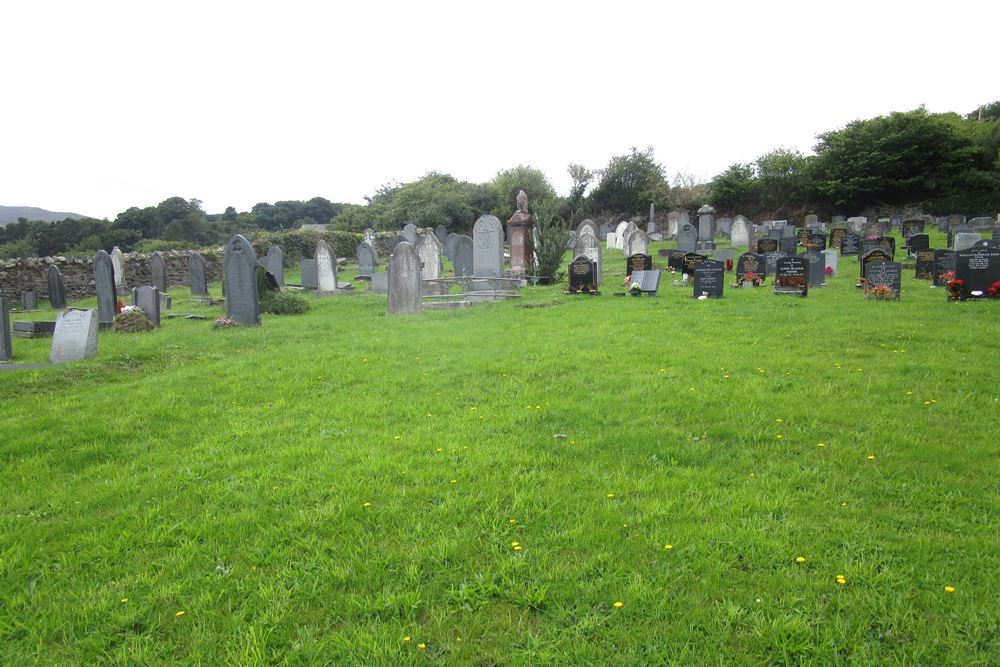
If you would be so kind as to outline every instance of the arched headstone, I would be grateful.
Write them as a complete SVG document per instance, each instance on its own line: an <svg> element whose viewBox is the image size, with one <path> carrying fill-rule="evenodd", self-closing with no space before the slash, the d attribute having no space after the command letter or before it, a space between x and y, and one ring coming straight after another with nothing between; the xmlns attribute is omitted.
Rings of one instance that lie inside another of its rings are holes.
<svg viewBox="0 0 1000 667"><path fill-rule="evenodd" d="M201 297L208 296L207 279L204 259L198 252L192 252L188 258L189 281L192 296L196 296Z"/></svg>
<svg viewBox="0 0 1000 667"><path fill-rule="evenodd" d="M160 252L154 252L150 259L150 265L151 283L162 293L167 293L168 281L166 268L164 259Z"/></svg>
<svg viewBox="0 0 1000 667"><path fill-rule="evenodd" d="M473 229L474 263L474 270L476 277L503 277L504 230L498 218L491 215L484 215L475 222Z"/></svg>
<svg viewBox="0 0 1000 667"><path fill-rule="evenodd" d="M249 241L241 235L236 234L225 247L223 264L226 289L226 301L227 317L245 325L260 325L259 299L256 275L257 262L254 250Z"/></svg>
<svg viewBox="0 0 1000 667"><path fill-rule="evenodd" d="M114 268L109 254L105 250L100 250L95 254L94 263L94 272L99 314L99 322L103 325L109 325L113 323L116 312L117 295L114 280Z"/></svg>
<svg viewBox="0 0 1000 667"><path fill-rule="evenodd" d="M51 307L55 309L61 309L66 307L65 290L64 282L60 271L57 266L51 265L47 272L47 280L48 294Z"/></svg>
<svg viewBox="0 0 1000 667"><path fill-rule="evenodd" d="M421 279L426 280L437 279L441 277L441 261L440 244L435 234L431 233L426 233L420 237L417 243L416 248L419 257L422 264L421 273Z"/></svg>
<svg viewBox="0 0 1000 667"><path fill-rule="evenodd" d="M124 273L124 257L122 252L118 246L114 246L110 254L115 274L115 282L117 293L124 293L126 283Z"/></svg>
<svg viewBox="0 0 1000 667"><path fill-rule="evenodd" d="M421 274L420 259L412 245L406 241L397 245L388 262L388 289L387 310L388 314L406 314L417 313L421 311Z"/></svg>
<svg viewBox="0 0 1000 667"><path fill-rule="evenodd" d="M272 274L280 287L284 288L284 261L282 249L276 245L272 245L269 249L265 258L264 266L268 272Z"/></svg>
<svg viewBox="0 0 1000 667"><path fill-rule="evenodd" d="M337 291L338 285L336 271L336 255L332 248L326 241L321 239L317 244L315 255L317 286L317 290L320 294L325 293L333 293Z"/></svg>
<svg viewBox="0 0 1000 667"><path fill-rule="evenodd" d="M356 254L359 267L358 274L359 278L371 278L374 272L374 250L366 240L357 246L356 250Z"/></svg>
<svg viewBox="0 0 1000 667"><path fill-rule="evenodd" d="M470 237L463 235L456 235L452 243L453 249L453 259L454 273L455 277L474 276L474 260L473 241Z"/></svg>

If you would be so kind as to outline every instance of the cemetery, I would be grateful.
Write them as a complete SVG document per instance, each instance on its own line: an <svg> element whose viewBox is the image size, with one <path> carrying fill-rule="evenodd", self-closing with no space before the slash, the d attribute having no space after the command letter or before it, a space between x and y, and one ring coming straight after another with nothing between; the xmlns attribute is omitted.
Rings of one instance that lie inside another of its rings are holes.
<svg viewBox="0 0 1000 667"><path fill-rule="evenodd" d="M0 296L0 388L3 438L2 663L150 662L265 663L296 656L305 665L335 653L352 664L401 664L415 655L496 664L536 657L539 662L732 663L989 664L997 659L996 410L1000 300L1000 250L989 232L958 231L946 220L754 221L741 215L717 220L712 206L610 225L587 219L566 234L558 279L540 282L533 272L545 243L523 190L507 223L483 214L465 235L444 227L365 231L352 258L320 239L310 257L290 260L276 244L262 252L239 233L221 247L182 255L152 252L136 273L119 249L99 250L89 264L95 292L68 289L58 265L34 266L41 290ZM296 307L276 312L272 303L280 297Z"/></svg>

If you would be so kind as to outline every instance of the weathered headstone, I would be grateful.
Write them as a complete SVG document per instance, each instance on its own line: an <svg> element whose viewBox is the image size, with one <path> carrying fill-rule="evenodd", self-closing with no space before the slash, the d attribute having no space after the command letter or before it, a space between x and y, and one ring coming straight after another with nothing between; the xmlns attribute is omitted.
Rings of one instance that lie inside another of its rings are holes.
<svg viewBox="0 0 1000 667"><path fill-rule="evenodd" d="M168 278L164 258L160 252L154 252L150 258L150 268L151 282L161 293L166 293L168 289Z"/></svg>
<svg viewBox="0 0 1000 667"><path fill-rule="evenodd" d="M657 232L656 220L655 213L655 206L651 202L649 212L649 219L647 225L647 234L652 234Z"/></svg>
<svg viewBox="0 0 1000 667"><path fill-rule="evenodd" d="M314 290L318 289L316 266L315 259L303 259L300 264L300 282L303 288Z"/></svg>
<svg viewBox="0 0 1000 667"><path fill-rule="evenodd" d="M33 291L23 291L21 294L21 311L32 311L37 309L37 294Z"/></svg>
<svg viewBox="0 0 1000 667"><path fill-rule="evenodd" d="M592 234L595 238L600 239L600 231L595 222L589 219L585 219L578 225L576 231L578 239L585 230L589 229Z"/></svg>
<svg viewBox="0 0 1000 667"><path fill-rule="evenodd" d="M836 251L828 249L821 252L824 256L825 268L825 272L829 272L829 277L835 277L838 273L839 258Z"/></svg>
<svg viewBox="0 0 1000 667"><path fill-rule="evenodd" d="M188 267L190 288L192 296L197 297L206 297L209 295L207 283L206 269L204 259L200 253L192 252L188 258Z"/></svg>
<svg viewBox="0 0 1000 667"><path fill-rule="evenodd" d="M715 209L711 206L707 204L698 209L698 241L713 241L715 232L714 221L714 217Z"/></svg>
<svg viewBox="0 0 1000 667"><path fill-rule="evenodd" d="M449 233L447 228L443 225L438 224L434 229L434 233L441 247L443 247L447 239Z"/></svg>
<svg viewBox="0 0 1000 667"><path fill-rule="evenodd" d="M118 246L114 246L110 254L115 276L116 293L123 294L126 290L126 284L124 272L124 257L122 252Z"/></svg>
<svg viewBox="0 0 1000 667"><path fill-rule="evenodd" d="M410 246L415 246L417 239L418 231L414 224L408 223L403 227L402 234L406 241L412 245Z"/></svg>
<svg viewBox="0 0 1000 667"><path fill-rule="evenodd" d="M279 286L279 288L283 288L285 284L284 279L284 259L282 249L276 245L272 245L268 251L264 261L264 265L267 271L273 275Z"/></svg>
<svg viewBox="0 0 1000 667"><path fill-rule="evenodd" d="M751 236L749 226L745 219L741 219L739 215L732 224L730 231L731 247L750 248Z"/></svg>
<svg viewBox="0 0 1000 667"><path fill-rule="evenodd" d="M974 246L981 238L979 233L975 232L960 232L954 234L954 237L952 249L958 252L965 250Z"/></svg>
<svg viewBox="0 0 1000 667"><path fill-rule="evenodd" d="M237 233L225 246L223 261L224 277L226 288L226 305L227 317L243 325L260 325L259 299L256 272L257 261L253 247L247 239Z"/></svg>
<svg viewBox="0 0 1000 667"><path fill-rule="evenodd" d="M723 217L716 221L716 232L727 237L731 237L731 231L733 220L728 217Z"/></svg>
<svg viewBox="0 0 1000 667"><path fill-rule="evenodd" d="M880 298L900 299L901 286L902 264L890 261L869 264L867 268L867 283L865 289L866 295L870 295L874 292L887 288L893 292L891 296L880 296Z"/></svg>
<svg viewBox="0 0 1000 667"><path fill-rule="evenodd" d="M441 278L441 246L435 234L424 234L419 238L416 246L416 250L422 264L421 275L421 280L432 280Z"/></svg>
<svg viewBox="0 0 1000 667"><path fill-rule="evenodd" d="M160 294L156 288L151 286L143 286L133 289L133 304L141 309L152 323L156 326L160 326Z"/></svg>
<svg viewBox="0 0 1000 667"><path fill-rule="evenodd" d="M0 293L0 361L6 361L12 359L12 333L9 312L9 306L7 298L4 294Z"/></svg>
<svg viewBox="0 0 1000 667"><path fill-rule="evenodd" d="M47 271L47 281L48 297L52 308L57 309L65 308L66 304L65 289L64 282L59 268L52 264Z"/></svg>
<svg viewBox="0 0 1000 667"><path fill-rule="evenodd" d="M723 262L712 260L704 260L695 265L693 272L693 297L706 296L710 298L721 298L723 294L725 267Z"/></svg>
<svg viewBox="0 0 1000 667"><path fill-rule="evenodd" d="M375 268L374 263L374 250L368 242L364 241L356 247L356 254L359 267L358 270L358 278L370 278L374 273Z"/></svg>
<svg viewBox="0 0 1000 667"><path fill-rule="evenodd" d="M317 281L317 295L337 293L338 288L336 254L332 248L325 240L321 239L317 244L315 252L316 279Z"/></svg>
<svg viewBox="0 0 1000 667"><path fill-rule="evenodd" d="M934 274L934 268L935 250L923 248L916 251L915 255L916 259L915 264L915 279L922 280L933 280Z"/></svg>
<svg viewBox="0 0 1000 667"><path fill-rule="evenodd" d="M947 234L947 244L949 248L953 248L955 236L960 233L973 233L974 230L970 226L963 224L950 227Z"/></svg>
<svg viewBox="0 0 1000 667"><path fill-rule="evenodd" d="M483 215L475 223L473 229L473 251L474 271L476 277L503 277L504 273L503 265L504 231L499 219L491 215Z"/></svg>
<svg viewBox="0 0 1000 667"><path fill-rule="evenodd" d="M925 221L918 219L907 219L902 222L901 228L901 232L904 239L908 239L917 234L923 234L925 229Z"/></svg>
<svg viewBox="0 0 1000 667"><path fill-rule="evenodd" d="M451 231L443 245L443 252L445 257L450 261L454 262L455 257L454 253L455 243L460 235Z"/></svg>
<svg viewBox="0 0 1000 667"><path fill-rule="evenodd" d="M1000 248L992 245L977 245L955 253L955 279L963 281L960 299L989 297L989 290L993 283L1000 281Z"/></svg>
<svg viewBox="0 0 1000 667"><path fill-rule="evenodd" d="M786 256L777 259L774 275L774 286L773 290L775 294L796 294L805 297L808 293L808 281L809 263L807 259L801 256Z"/></svg>
<svg viewBox="0 0 1000 667"><path fill-rule="evenodd" d="M94 310L69 309L57 316L50 354L50 363L63 363L77 361L96 356L98 341L98 319ZM113 268L109 256L105 253L111 273L109 275L113 285Z"/></svg>
<svg viewBox="0 0 1000 667"><path fill-rule="evenodd" d="M628 244L624 251L627 257L636 254L649 254L649 242L647 234L641 230L634 230L628 237L627 242Z"/></svg>
<svg viewBox="0 0 1000 667"><path fill-rule="evenodd" d="M858 255L860 251L860 244L862 239L859 235L851 233L852 234L843 234L839 248L841 256L849 256Z"/></svg>
<svg viewBox="0 0 1000 667"><path fill-rule="evenodd" d="M677 243L677 249L686 253L694 252L697 248L698 234L691 224L681 225L676 235Z"/></svg>
<svg viewBox="0 0 1000 667"><path fill-rule="evenodd" d="M680 213L676 211L671 211L667 217L667 234L668 238L675 238L679 228Z"/></svg>
<svg viewBox="0 0 1000 667"><path fill-rule="evenodd" d="M809 284L811 288L825 287L825 267L826 265L824 256L818 251L814 250L810 250L799 255L809 262L809 268L808 272Z"/></svg>
<svg viewBox="0 0 1000 667"><path fill-rule="evenodd" d="M948 281L952 278L955 271L956 263L956 255L955 251L944 249L935 249L934 256L933 283L935 287L941 287L946 285Z"/></svg>
<svg viewBox="0 0 1000 667"><path fill-rule="evenodd" d="M757 281L762 281L766 276L766 258L761 254L747 252L740 255L736 263L736 281L739 286L746 281L752 282Z"/></svg>
<svg viewBox="0 0 1000 667"><path fill-rule="evenodd" d="M577 257L569 264L569 291L574 293L583 292L594 292L597 290L596 269L596 264L587 257L582 255Z"/></svg>
<svg viewBox="0 0 1000 667"><path fill-rule="evenodd" d="M991 239L995 242L1000 242L1000 220L996 221L991 228Z"/></svg>
<svg viewBox="0 0 1000 667"><path fill-rule="evenodd" d="M797 253L798 240L794 237L783 237L778 240L778 250L792 256Z"/></svg>
<svg viewBox="0 0 1000 667"><path fill-rule="evenodd" d="M595 235L591 232L589 228L583 228L583 232L578 235L573 251L574 257L584 256L591 260L595 265L595 285L600 285L602 281L603 267L601 246Z"/></svg>
<svg viewBox="0 0 1000 667"><path fill-rule="evenodd" d="M413 246L407 242L398 244L389 259L387 271L388 275L388 291L387 310L388 314L407 314L418 313L422 310L421 297L421 264L419 256Z"/></svg>
<svg viewBox="0 0 1000 667"><path fill-rule="evenodd" d="M629 228L630 223L626 221L622 221L617 226L615 232L615 246L613 246L622 251L627 231Z"/></svg>
<svg viewBox="0 0 1000 667"><path fill-rule="evenodd" d="M453 264L455 277L459 277L474 276L474 244L472 239L465 235L458 235L453 243Z"/></svg>
<svg viewBox="0 0 1000 667"><path fill-rule="evenodd" d="M113 322L116 313L117 297L114 281L114 274L113 265L107 252L103 250L98 250L93 261L96 290L99 312L99 324L109 327Z"/></svg>

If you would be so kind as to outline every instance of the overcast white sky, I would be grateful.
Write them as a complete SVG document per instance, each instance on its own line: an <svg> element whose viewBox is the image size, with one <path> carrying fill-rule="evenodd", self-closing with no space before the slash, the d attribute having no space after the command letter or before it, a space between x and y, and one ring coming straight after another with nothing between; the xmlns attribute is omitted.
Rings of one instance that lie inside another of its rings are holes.
<svg viewBox="0 0 1000 667"><path fill-rule="evenodd" d="M679 170L707 180L733 162L746 161L779 146L811 151L817 133L841 127L849 121L925 105L929 110L966 112L1000 97L1000 2L739 2L542 2L257 2L37 1L0 4L0 204L33 206L111 218L129 206L151 206L172 195L202 199L207 212L221 212L228 204L247 211L255 202L318 197L357 203L385 182L412 180L433 169L470 181L487 181L499 170L523 163L542 169L561 193L568 191L567 163L578 162L599 169L613 155L650 145L671 176Z"/></svg>

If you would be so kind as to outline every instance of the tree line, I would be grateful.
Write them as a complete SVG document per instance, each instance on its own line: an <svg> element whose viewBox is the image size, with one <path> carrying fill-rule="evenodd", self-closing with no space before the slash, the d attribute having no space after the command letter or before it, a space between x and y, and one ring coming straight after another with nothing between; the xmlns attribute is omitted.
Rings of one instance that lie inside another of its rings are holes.
<svg viewBox="0 0 1000 667"><path fill-rule="evenodd" d="M318 196L306 201L261 202L243 213L230 206L222 214L207 214L199 200L171 197L154 206L128 208L113 220L69 219L51 223L21 219L0 229L0 257L87 254L117 245L125 251L210 245L223 242L233 235L296 229L306 224L330 224L333 230L360 232L368 226L380 231L397 230L409 222L421 228L444 225L453 231L468 232L479 215L490 213L504 220L513 210L517 191L526 190L533 212L548 223L575 224L585 218L624 218L646 215L651 204L661 211L679 208L693 210L708 202L721 214L743 214L752 218L800 219L808 212L851 215L872 208L900 209L911 206L935 214L995 215L1000 209L1000 100L966 114L929 112L923 108L855 121L843 128L819 134L812 156L780 147L750 162L733 164L705 184L683 172L670 176L650 147L614 156L600 169L572 163L566 168L572 185L565 196L558 195L545 173L525 164L499 171L489 183L471 183L434 170L413 182L382 185L361 204L337 203Z"/></svg>

